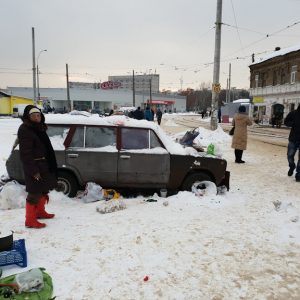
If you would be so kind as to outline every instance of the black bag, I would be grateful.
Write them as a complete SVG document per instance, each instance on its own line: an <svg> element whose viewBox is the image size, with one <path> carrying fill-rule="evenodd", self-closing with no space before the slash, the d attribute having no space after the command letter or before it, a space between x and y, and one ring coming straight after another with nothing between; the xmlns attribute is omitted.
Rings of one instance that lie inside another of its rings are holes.
<svg viewBox="0 0 300 300"><path fill-rule="evenodd" d="M235 126L233 126L229 132L229 135L233 136L234 134Z"/></svg>

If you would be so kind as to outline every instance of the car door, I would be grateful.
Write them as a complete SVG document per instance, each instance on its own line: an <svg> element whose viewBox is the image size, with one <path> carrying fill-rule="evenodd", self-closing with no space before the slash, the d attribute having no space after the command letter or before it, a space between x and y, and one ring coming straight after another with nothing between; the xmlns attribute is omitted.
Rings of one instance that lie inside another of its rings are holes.
<svg viewBox="0 0 300 300"><path fill-rule="evenodd" d="M170 168L170 158L169 154L153 131L149 129L131 128L120 128L121 133L120 136L120 141L121 145L118 158L118 186L143 187L163 187L169 182Z"/></svg>
<svg viewBox="0 0 300 300"><path fill-rule="evenodd" d="M95 182L105 187L115 186L117 181L117 170L118 154L116 146L116 127L94 126L77 126L71 142L66 151L66 163L78 173L84 183L89 182Z"/></svg>

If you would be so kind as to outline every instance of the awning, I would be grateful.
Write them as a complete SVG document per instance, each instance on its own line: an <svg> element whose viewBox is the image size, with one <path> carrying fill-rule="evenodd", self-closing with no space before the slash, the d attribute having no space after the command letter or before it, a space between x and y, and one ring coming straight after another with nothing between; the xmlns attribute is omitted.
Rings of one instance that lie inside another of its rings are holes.
<svg viewBox="0 0 300 300"><path fill-rule="evenodd" d="M176 101L174 100L152 100L151 103L154 104L159 104L170 105L175 104ZM150 101L148 98L147 103L150 103Z"/></svg>

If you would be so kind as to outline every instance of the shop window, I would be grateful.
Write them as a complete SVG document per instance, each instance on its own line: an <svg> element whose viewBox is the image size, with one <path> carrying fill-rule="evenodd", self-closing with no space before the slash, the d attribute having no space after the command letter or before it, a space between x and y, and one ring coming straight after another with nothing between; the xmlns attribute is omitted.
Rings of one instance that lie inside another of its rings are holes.
<svg viewBox="0 0 300 300"><path fill-rule="evenodd" d="M290 111L294 111L295 109L295 103L291 103L290 106Z"/></svg>

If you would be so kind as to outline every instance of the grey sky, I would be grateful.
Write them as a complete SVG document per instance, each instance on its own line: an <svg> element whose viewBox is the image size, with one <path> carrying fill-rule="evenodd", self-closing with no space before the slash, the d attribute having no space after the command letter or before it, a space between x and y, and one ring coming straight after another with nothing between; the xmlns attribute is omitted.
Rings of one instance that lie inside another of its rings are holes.
<svg viewBox="0 0 300 300"><path fill-rule="evenodd" d="M49 1L37 0L0 0L1 7L0 30L0 87L13 86L32 86L31 27L35 27L36 41L36 54L42 49L48 50L39 57L40 73L40 87L65 87L65 63L69 63L70 81L105 81L109 75L122 75L135 69L136 72L158 72L161 76L161 87L175 90L180 88L180 78L183 78L183 88L197 88L202 81L208 82L212 80L213 65L204 66L213 61L214 49L214 26L216 11L216 0L118 0L111 1L99 0L53 0ZM255 52L272 51L276 46L285 47L300 44L300 24L294 26L249 47L247 45L264 38L265 34L270 34L286 27L300 20L300 0L223 0L223 22L235 26L235 20L232 7L232 2L236 13L237 26L258 32L253 32L239 29L240 40L236 28L226 26L222 27L222 60L248 56ZM232 86L249 88L249 65L251 58L232 60ZM221 66L221 84L225 88L229 61L224 61Z"/></svg>

